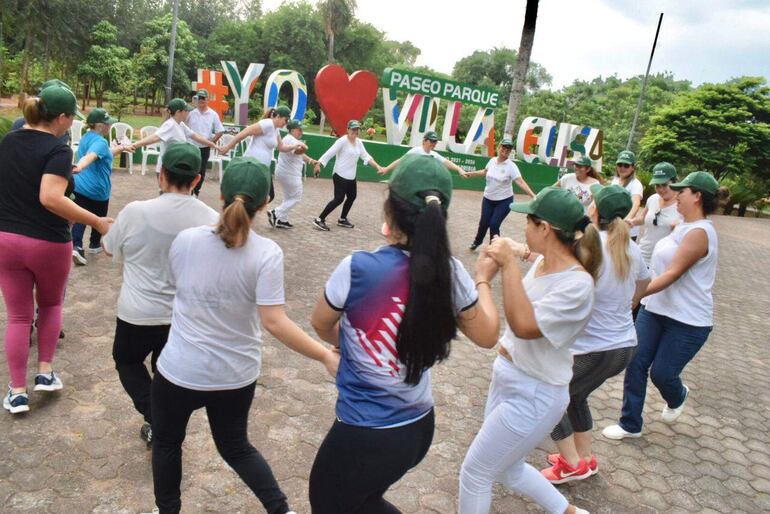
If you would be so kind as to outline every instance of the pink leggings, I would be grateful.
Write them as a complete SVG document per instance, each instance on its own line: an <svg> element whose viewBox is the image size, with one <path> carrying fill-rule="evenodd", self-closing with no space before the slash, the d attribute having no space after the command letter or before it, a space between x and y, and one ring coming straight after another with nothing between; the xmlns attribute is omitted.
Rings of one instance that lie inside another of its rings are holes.
<svg viewBox="0 0 770 514"><path fill-rule="evenodd" d="M38 308L38 360L42 362L52 362L62 324L62 312L64 291L71 266L72 243L55 243L6 232L0 232L0 288L6 305L7 319L5 338L5 350L11 378L11 386L15 388L26 387L26 374L29 355L29 342L34 314L33 290L35 291Z"/></svg>

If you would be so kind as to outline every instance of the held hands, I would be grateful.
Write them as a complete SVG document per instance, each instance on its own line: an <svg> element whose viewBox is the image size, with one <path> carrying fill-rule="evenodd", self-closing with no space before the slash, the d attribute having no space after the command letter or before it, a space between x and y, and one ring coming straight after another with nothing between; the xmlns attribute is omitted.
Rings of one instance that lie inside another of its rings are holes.
<svg viewBox="0 0 770 514"><path fill-rule="evenodd" d="M222 146L216 147L216 148L220 155L224 155L228 153L232 148L233 145L230 143L227 144Z"/></svg>
<svg viewBox="0 0 770 514"><path fill-rule="evenodd" d="M313 176L317 178L320 174L320 164L317 160L313 168Z"/></svg>
<svg viewBox="0 0 770 514"><path fill-rule="evenodd" d="M529 251L527 245L516 242L509 238L497 237L492 243L487 250L489 255L500 267L504 267L515 261L518 258L528 257Z"/></svg>
<svg viewBox="0 0 770 514"><path fill-rule="evenodd" d="M499 269L498 263L489 255L488 251L489 247L485 245L481 247L475 266L476 276L477 283L482 281L489 282L495 277Z"/></svg>
<svg viewBox="0 0 770 514"><path fill-rule="evenodd" d="M385 167L379 166L378 164L377 169L377 174L380 175L385 175L387 172L388 174L388 169Z"/></svg>
<svg viewBox="0 0 770 514"><path fill-rule="evenodd" d="M468 172L462 169L459 172L460 176L464 179L467 179L471 177L471 174Z"/></svg>
<svg viewBox="0 0 770 514"><path fill-rule="evenodd" d="M93 226L94 230L95 229L103 236L107 234L111 226L115 219L108 217L100 217L97 221Z"/></svg>

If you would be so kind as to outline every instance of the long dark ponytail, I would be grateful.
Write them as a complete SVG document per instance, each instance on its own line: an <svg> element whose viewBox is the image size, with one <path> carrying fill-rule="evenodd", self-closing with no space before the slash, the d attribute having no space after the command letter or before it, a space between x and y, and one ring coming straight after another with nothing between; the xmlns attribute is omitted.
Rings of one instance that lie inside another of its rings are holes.
<svg viewBox="0 0 770 514"><path fill-rule="evenodd" d="M446 207L438 201L439 193L434 191L421 193L428 201L425 207L421 209L399 197L391 191L385 205L385 211L390 223L408 237L409 263L409 295L397 337L397 350L399 359L406 367L405 383L418 384L424 371L447 357L450 352L450 342L456 337L457 331L453 300L451 255L446 226Z"/></svg>

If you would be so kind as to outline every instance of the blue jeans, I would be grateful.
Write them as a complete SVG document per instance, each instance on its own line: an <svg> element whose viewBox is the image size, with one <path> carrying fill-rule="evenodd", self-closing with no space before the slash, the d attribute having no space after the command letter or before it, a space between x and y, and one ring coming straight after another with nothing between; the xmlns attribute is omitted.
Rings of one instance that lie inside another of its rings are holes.
<svg viewBox="0 0 770 514"><path fill-rule="evenodd" d="M107 216L109 204L109 199L105 200L94 200L76 192L75 193L75 203L81 207L100 217ZM74 223L71 230L73 243L73 247L83 249L83 239L86 228L84 224ZM89 248L100 248L101 235L93 226L90 233Z"/></svg>
<svg viewBox="0 0 770 514"><path fill-rule="evenodd" d="M638 341L637 351L625 373L622 414L619 424L624 430L634 433L641 432L643 423L642 414L646 394L648 370L652 381L669 407L674 408L681 406L685 399L685 392L680 376L682 371L704 345L713 327L701 327L688 325L662 315L650 313L642 306L636 320L636 329Z"/></svg>
<svg viewBox="0 0 770 514"><path fill-rule="evenodd" d="M500 234L500 226L510 212L510 205L513 201L513 196L500 200L491 200L485 197L483 199L481 216L476 236L474 240L474 244L478 245L482 244L488 229L490 233L490 239Z"/></svg>

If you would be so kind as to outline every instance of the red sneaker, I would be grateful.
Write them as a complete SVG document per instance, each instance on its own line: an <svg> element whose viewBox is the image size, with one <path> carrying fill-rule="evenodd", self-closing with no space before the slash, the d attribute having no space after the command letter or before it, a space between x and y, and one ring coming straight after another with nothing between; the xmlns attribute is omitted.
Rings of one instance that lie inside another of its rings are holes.
<svg viewBox="0 0 770 514"><path fill-rule="evenodd" d="M584 479L592 475L592 473L584 459L581 459L576 467L572 467L560 454L556 462L552 467L541 470L542 475L553 484L560 484L572 481Z"/></svg>
<svg viewBox="0 0 770 514"><path fill-rule="evenodd" d="M598 473L598 463L595 455L591 455L590 459L586 462L591 472L591 475L594 475ZM556 453L547 455L547 460L549 464L555 465L558 461L560 454Z"/></svg>

